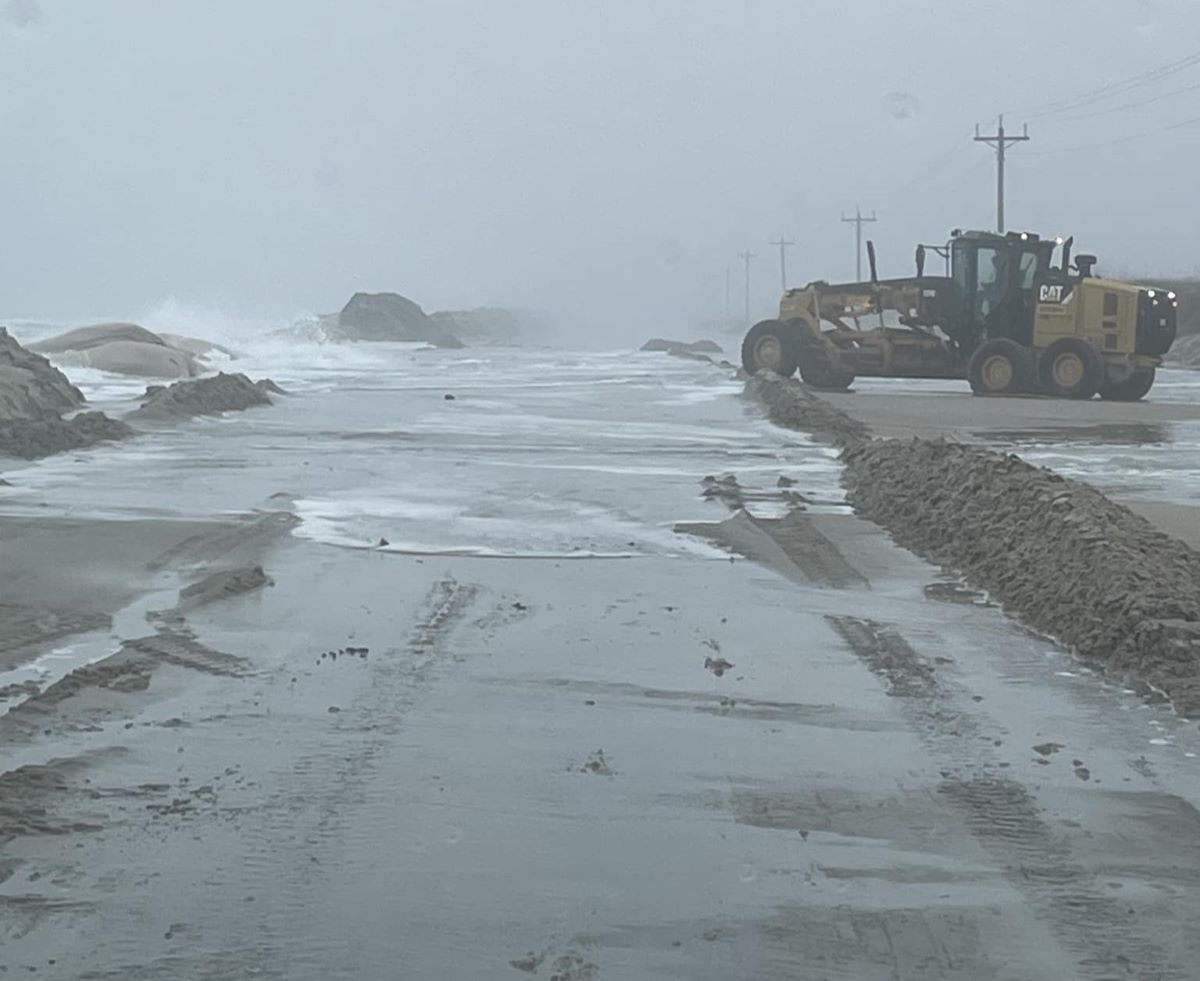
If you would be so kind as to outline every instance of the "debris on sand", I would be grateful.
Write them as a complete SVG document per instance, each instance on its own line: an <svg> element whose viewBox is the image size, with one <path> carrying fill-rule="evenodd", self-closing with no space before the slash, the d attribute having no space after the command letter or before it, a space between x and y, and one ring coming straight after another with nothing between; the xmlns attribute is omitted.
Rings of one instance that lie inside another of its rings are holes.
<svg viewBox="0 0 1200 981"><path fill-rule="evenodd" d="M539 954L530 950L525 957L510 960L510 966L517 970L528 973L536 973L545 958L545 954Z"/></svg>
<svg viewBox="0 0 1200 981"><path fill-rule="evenodd" d="M733 511L745 509L748 503L759 502L780 503L791 509L803 510L807 499L800 493L789 489L795 482L783 483L787 478L781 477L774 490L760 490L743 487L734 474L724 474L720 476L707 475L701 482L702 489L701 496L707 500L719 500Z"/></svg>
<svg viewBox="0 0 1200 981"><path fill-rule="evenodd" d="M704 663L704 668L708 670L719 678L723 676L725 672L733 668L735 665L722 657L706 657Z"/></svg>
<svg viewBox="0 0 1200 981"><path fill-rule="evenodd" d="M14 683L0 687L0 700L6 700L19 697L37 695L40 691L40 685L35 681L29 680L24 682Z"/></svg>
<svg viewBox="0 0 1200 981"><path fill-rule="evenodd" d="M550 965L549 981L595 981L599 977L597 965L588 961L576 950L567 950L552 961ZM509 965L516 970L529 974L536 974L541 966L554 954L548 950L540 953L530 951L523 957L510 960Z"/></svg>
<svg viewBox="0 0 1200 981"><path fill-rule="evenodd" d="M150 386L147 390L140 408L129 414L129 418L149 420L176 420L231 411L239 411L258 406L268 406L273 404L267 392L282 392L269 378L254 382L243 373L220 373L211 377L177 382L169 386Z"/></svg>
<svg viewBox="0 0 1200 981"><path fill-rule="evenodd" d="M260 565L256 565L233 569L218 571L180 590L177 610L183 612L221 599L228 598L262 588L271 582Z"/></svg>
<svg viewBox="0 0 1200 981"><path fill-rule="evenodd" d="M613 776L617 773L611 766L602 749L599 749L588 757L587 761L579 768L580 772L594 775L609 776Z"/></svg>
<svg viewBox="0 0 1200 981"><path fill-rule="evenodd" d="M1047 742L1033 746L1034 751L1043 757L1047 757L1057 753L1064 748L1062 744L1051 742Z"/></svg>

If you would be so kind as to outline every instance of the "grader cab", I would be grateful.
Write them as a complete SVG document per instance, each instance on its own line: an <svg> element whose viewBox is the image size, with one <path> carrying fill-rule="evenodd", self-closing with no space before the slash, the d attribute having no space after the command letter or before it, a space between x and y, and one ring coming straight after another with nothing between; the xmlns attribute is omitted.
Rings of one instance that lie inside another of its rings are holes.
<svg viewBox="0 0 1200 981"><path fill-rule="evenodd" d="M845 389L859 376L918 378L966 378L976 394L1040 394L1073 398L1140 399L1151 389L1157 366L1175 338L1177 301L1174 294L1093 276L1094 256L1080 255L1072 261L1072 240L1044 239L1029 233L954 232L947 246L917 247L915 277L879 280L874 245L868 242L871 281L838 285L819 282L788 291L781 300L779 318L754 325L745 337L742 350L743 367L750 373L766 368L788 376L798 370L804 382L818 388ZM925 268L930 251L944 261L945 275L926 275Z"/></svg>

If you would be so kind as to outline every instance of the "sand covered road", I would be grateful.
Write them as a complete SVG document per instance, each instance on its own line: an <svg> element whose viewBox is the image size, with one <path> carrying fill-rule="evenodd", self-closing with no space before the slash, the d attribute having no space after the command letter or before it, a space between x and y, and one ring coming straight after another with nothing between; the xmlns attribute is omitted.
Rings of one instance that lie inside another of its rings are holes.
<svg viewBox="0 0 1200 981"><path fill-rule="evenodd" d="M570 358L549 367L498 354L476 368L445 359L413 376L392 365L360 381L301 394L284 406L148 436L144 456L92 459L86 496L99 509L158 507L186 514L291 508L301 522L251 557L271 580L245 591L201 590L211 601L147 620L148 606L118 609L115 626L124 655L157 659L146 686L85 687L53 702L52 725L21 727L2 780L6 840L0 851L0 958L11 971L65 978L648 978L1023 978L1192 977L1199 830L1196 725L1101 680L1052 644L1029 634L957 579L915 558L842 506L831 451L764 422L723 373L692 362ZM169 572L154 608L173 607L235 540L166 532L126 573ZM61 469L18 473L54 510L81 509L85 497ZM15 497L6 520L33 521Z"/></svg>
<svg viewBox="0 0 1200 981"><path fill-rule="evenodd" d="M520 977L525 963L574 966L580 977L802 977L816 967L837 978L1105 977L1128 961L1161 977L1188 977L1196 899L1195 729L1111 689L852 517L814 517L807 537L860 573L856 585L779 577L751 561L673 561L430 560L350 551L321 559L316 545L295 545L272 557L273 588L231 599L188 616L201 644L245 661L237 673L163 671L147 693L104 692L108 719L78 715L102 732L57 734L76 755L5 777L6 822L5 959L52 977ZM821 568L785 539L798 570ZM711 655L732 663L720 679L703 665Z"/></svg>

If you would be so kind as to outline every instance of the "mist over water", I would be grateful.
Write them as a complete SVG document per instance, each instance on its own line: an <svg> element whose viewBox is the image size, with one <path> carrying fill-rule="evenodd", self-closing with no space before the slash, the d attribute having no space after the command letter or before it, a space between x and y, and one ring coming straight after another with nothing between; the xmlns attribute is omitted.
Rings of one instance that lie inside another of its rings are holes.
<svg viewBox="0 0 1200 981"><path fill-rule="evenodd" d="M97 311L140 320L165 298L275 324L339 309L356 290L401 292L430 309L512 306L544 311L560 325L564 344L629 344L657 334L695 336L743 314L742 249L757 253L750 270L750 316L764 315L777 303L781 277L770 239L790 236L789 281L845 278L854 268L852 234L839 217L858 203L881 216L873 228L884 275L907 273L914 242L942 240L951 227L990 227L993 216L993 160L971 137L975 123L1030 122L1033 138L1009 162L1009 224L1075 236L1107 268L1179 273L1197 265L1186 229L1160 220L1198 203L1189 168L1200 129L1188 123L1187 71L1173 72L1071 115L1052 106L1180 59L1200 30L1200 8L1186 0L1100 5L1086 15L1028 0L1008 5L841 3L620 2L592 8L541 0L514 3L244 2L5 0L0 7L0 199L11 244L0 267L0 314L31 320L82 323ZM979 70L1002 52L1012 70ZM1137 195L1112 193L1137 174Z"/></svg>

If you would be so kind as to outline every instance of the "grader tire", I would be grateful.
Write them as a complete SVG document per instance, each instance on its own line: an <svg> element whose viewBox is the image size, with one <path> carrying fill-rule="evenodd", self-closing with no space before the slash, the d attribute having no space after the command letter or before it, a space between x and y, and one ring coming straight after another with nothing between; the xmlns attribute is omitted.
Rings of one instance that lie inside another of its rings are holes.
<svg viewBox="0 0 1200 981"><path fill-rule="evenodd" d="M767 320L754 325L745 336L741 351L743 368L751 376L761 370L769 370L787 378L794 374L799 364L799 341L794 328L777 320Z"/></svg>
<svg viewBox="0 0 1200 981"><path fill-rule="evenodd" d="M1011 339L1000 338L986 342L975 351L968 364L967 375L973 393L977 395L1010 395L1031 391L1033 378L1033 354L1026 348Z"/></svg>
<svg viewBox="0 0 1200 981"><path fill-rule="evenodd" d="M850 387L856 377L853 371L839 364L836 358L825 346L826 342L809 335L800 348L799 373L804 383L816 389L831 390L844 390Z"/></svg>
<svg viewBox="0 0 1200 981"><path fill-rule="evenodd" d="M1156 371L1154 366L1146 369L1136 370L1121 380L1115 381L1106 376L1099 386L1099 394L1102 399L1117 401L1137 401L1141 399L1149 392L1155 381Z"/></svg>
<svg viewBox="0 0 1200 981"><path fill-rule="evenodd" d="M1056 397L1087 400L1093 397L1099 389L1103 375L1104 366L1089 343L1078 337L1065 337L1053 342L1039 356L1037 366L1039 388L1045 394Z"/></svg>

